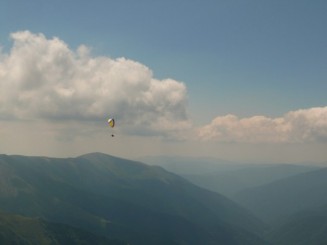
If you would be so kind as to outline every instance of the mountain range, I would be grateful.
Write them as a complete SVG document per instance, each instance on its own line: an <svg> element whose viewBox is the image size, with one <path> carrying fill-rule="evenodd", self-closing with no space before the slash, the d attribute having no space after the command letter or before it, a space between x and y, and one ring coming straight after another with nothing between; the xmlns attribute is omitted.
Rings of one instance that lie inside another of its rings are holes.
<svg viewBox="0 0 327 245"><path fill-rule="evenodd" d="M327 244L327 171L326 164L301 163L297 164L253 164L228 162L217 159L205 159L197 158L188 163L187 158L163 157L151 157L154 163L164 167L166 169L179 174L193 183L211 190L225 195L249 210L269 226L265 233L264 238L272 244L280 245L299 244L306 245Z"/></svg>
<svg viewBox="0 0 327 245"><path fill-rule="evenodd" d="M175 156L154 156L150 157L138 158L142 161L148 164L160 166L169 171L177 174L197 185L224 195L233 199L236 194L245 189L263 185L281 179L289 177L302 173L308 172L319 169L323 167L316 164L309 164L269 163L262 164L256 163L242 163L213 158L198 158Z"/></svg>
<svg viewBox="0 0 327 245"><path fill-rule="evenodd" d="M84 239L81 230L96 237L100 245L104 238L116 243L141 244L267 244L262 235L266 226L257 218L245 209L224 196L197 186L177 175L169 172L158 166L150 166L140 162L123 159L99 153L92 153L74 158L55 158L0 155L0 210L13 219L8 224L17 222L17 217L23 217L22 220L34 223L36 227L47 227L43 229L35 229L42 233L52 234L54 226L45 226L40 224L56 224L56 227L72 227L67 230L74 231L76 239Z"/></svg>
<svg viewBox="0 0 327 245"><path fill-rule="evenodd" d="M145 164L100 153L92 153L73 158L32 157L12 155L0 155L0 244L7 244L136 244L232 244L270 244L274 245L293 244L313 245L327 243L327 168L320 166L309 166L282 164L278 165L236 164L229 162L221 162L216 165L210 159L202 165L195 162L200 159L193 159L190 165L186 165L186 161L172 164L167 161L166 166L170 166L170 170L176 170L182 177L159 166ZM216 186L209 187L204 181L215 181Z"/></svg>

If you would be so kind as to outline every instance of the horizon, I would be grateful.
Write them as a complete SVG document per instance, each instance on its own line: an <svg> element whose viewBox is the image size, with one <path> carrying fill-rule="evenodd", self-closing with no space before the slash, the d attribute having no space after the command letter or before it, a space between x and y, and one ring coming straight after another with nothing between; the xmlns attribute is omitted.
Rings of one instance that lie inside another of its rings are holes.
<svg viewBox="0 0 327 245"><path fill-rule="evenodd" d="M186 155L147 155L133 158L125 157L120 156L102 152L86 152L88 153L83 153L79 155L65 156L59 156L37 155L10 154L0 153L0 157L2 155L11 157L12 156L38 158L63 159L72 159L94 154L105 155L111 157L144 163L148 165L159 165L163 163L162 161L168 159L168 163L177 163L188 164L185 160L195 161L203 161L206 163L219 165L219 164L242 165L246 166L251 165L255 166L262 165L268 166L271 165L286 165L303 166L307 166L326 167L327 162L304 162L306 161L300 162L282 162L260 161L251 161L253 162L245 161L237 161L215 157L201 156L194 156L194 157ZM150 162L151 159L157 162ZM200 162L198 163L204 163Z"/></svg>

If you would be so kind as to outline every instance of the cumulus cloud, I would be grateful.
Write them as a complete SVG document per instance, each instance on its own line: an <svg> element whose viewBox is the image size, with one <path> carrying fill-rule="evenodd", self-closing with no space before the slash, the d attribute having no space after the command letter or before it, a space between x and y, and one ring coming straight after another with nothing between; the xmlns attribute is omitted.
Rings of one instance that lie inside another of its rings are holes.
<svg viewBox="0 0 327 245"><path fill-rule="evenodd" d="M88 47L82 45L76 50L71 50L65 42L56 37L49 39L42 34L35 34L28 31L23 31L10 34L14 44L8 55L0 50L0 119L11 118L23 120L27 119L58 120L103 120L110 116L114 116L124 129L147 134L169 133L190 127L186 109L187 99L186 86L181 82L170 79L159 80L153 77L152 71L144 65L138 62L124 58L113 59L109 57L93 57Z"/></svg>
<svg viewBox="0 0 327 245"><path fill-rule="evenodd" d="M66 43L58 38L48 38L41 34L37 34L25 31L10 34L13 44L10 52L6 53L0 49L0 120L14 120L18 122L44 121L57 123L55 128L51 130L67 132L66 127L81 129L75 123L84 122L93 133L95 122L104 123L107 117L115 117L119 124L119 128L129 134L149 135L163 135L167 137L174 137L192 139L193 134L189 134L192 127L187 114L187 93L186 86L181 82L171 79L160 80L153 77L152 71L146 66L138 62L124 58L115 59L103 56L94 57L88 47L82 45L75 50L70 49ZM242 118L232 115L217 117L209 124L198 129L198 138L209 141L228 142L248 142L252 143L265 142L301 142L320 141L327 142L327 106L288 112L283 117L273 118L262 116ZM68 133L63 134L68 137Z"/></svg>
<svg viewBox="0 0 327 245"><path fill-rule="evenodd" d="M319 107L315 108L305 109L288 112L283 117L275 118L271 118L263 116L257 116L246 118L239 118L234 115L228 115L220 117L216 117L211 123L199 129L199 137L204 140L208 140L224 142L234 142L259 143L263 142L267 143L294 142L298 142L327 141L327 107Z"/></svg>

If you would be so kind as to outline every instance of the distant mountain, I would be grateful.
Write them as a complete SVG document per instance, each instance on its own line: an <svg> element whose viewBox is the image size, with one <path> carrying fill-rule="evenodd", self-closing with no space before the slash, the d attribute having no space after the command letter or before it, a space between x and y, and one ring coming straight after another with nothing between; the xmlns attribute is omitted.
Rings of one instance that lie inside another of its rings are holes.
<svg viewBox="0 0 327 245"><path fill-rule="evenodd" d="M284 178L321 168L321 166L313 165L273 163L269 164L240 163L214 158L188 157L172 156L151 156L139 158L139 160L148 164L160 166L169 171L177 174L185 178L195 184L202 187L219 193L232 198L238 192L244 189L262 185Z"/></svg>
<svg viewBox="0 0 327 245"><path fill-rule="evenodd" d="M146 157L142 157L137 159L137 160L145 163L151 165L161 166L168 171L181 175L207 174L227 171L239 169L244 167L244 164L234 162L221 159L206 157L193 157L171 156L148 156Z"/></svg>
<svg viewBox="0 0 327 245"><path fill-rule="evenodd" d="M205 190L190 183L184 179L157 166L150 166L138 162L126 160L99 153L93 153L74 158L61 159L57 158L13 156L0 155L0 209L9 212L34 218L38 217L48 221L76 227L98 235L102 235L108 238L125 241L131 244L260 244L266 243L260 236L264 228L264 224L235 203L221 195Z"/></svg>
<svg viewBox="0 0 327 245"><path fill-rule="evenodd" d="M262 185L281 179L314 170L319 169L319 167L315 166L307 166L287 164L258 164L254 165L252 164L250 165L246 165L241 168L235 170L223 171L205 174L183 175L182 176L190 181L195 184L205 188L222 194L229 197L229 198L233 198L235 194L245 189Z"/></svg>
<svg viewBox="0 0 327 245"><path fill-rule="evenodd" d="M0 244L28 244L32 245L37 244L43 245L51 244L55 245L66 244L79 244L112 245L122 245L128 243L110 240L102 236L98 236L86 231L82 230L66 225L47 222L38 218L32 218L0 212Z"/></svg>
<svg viewBox="0 0 327 245"><path fill-rule="evenodd" d="M269 240L273 243L271 244L282 245L296 244L301 245L310 245L327 244L327 204L326 206L320 207L313 210L308 210L299 212L292 215L286 218L272 229L266 236L268 240Z"/></svg>
<svg viewBox="0 0 327 245"><path fill-rule="evenodd" d="M288 216L307 209L314 209L327 204L327 167L313 171L300 174L276 181L268 184L253 188L247 189L237 194L235 198L239 203L250 210L263 220L271 223Z"/></svg>

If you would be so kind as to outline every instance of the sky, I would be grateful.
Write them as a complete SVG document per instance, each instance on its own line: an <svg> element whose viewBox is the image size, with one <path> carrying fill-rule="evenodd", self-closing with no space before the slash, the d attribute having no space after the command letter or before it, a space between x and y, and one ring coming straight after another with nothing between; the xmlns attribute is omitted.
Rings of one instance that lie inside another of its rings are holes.
<svg viewBox="0 0 327 245"><path fill-rule="evenodd" d="M128 158L152 155L208 156L237 161L258 162L327 162L327 30L327 2L323 0L266 0L199 0L157 1L65 0L45 1L1 0L0 8L0 154L42 155L59 157L74 156L96 151ZM105 124L110 117L116 118L116 126L113 130Z"/></svg>

